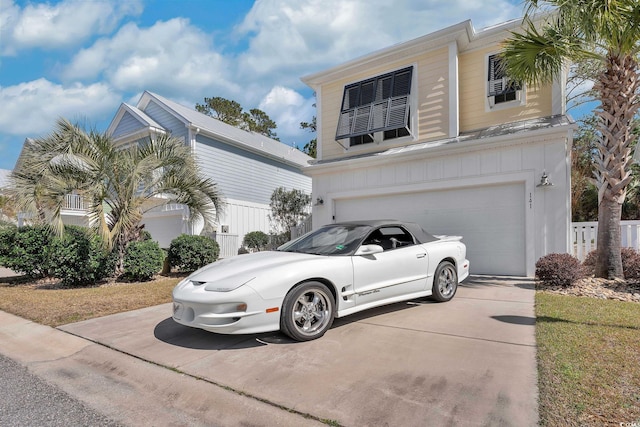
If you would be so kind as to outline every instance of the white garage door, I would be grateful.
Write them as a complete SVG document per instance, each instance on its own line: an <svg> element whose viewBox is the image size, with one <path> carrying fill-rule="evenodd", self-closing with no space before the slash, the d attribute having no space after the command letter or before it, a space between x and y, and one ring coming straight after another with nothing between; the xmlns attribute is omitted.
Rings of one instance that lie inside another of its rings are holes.
<svg viewBox="0 0 640 427"><path fill-rule="evenodd" d="M151 234L152 240L157 241L162 248L169 248L171 241L182 234L185 222L182 218L182 212L178 215L168 215L149 218L144 218L143 221L146 230Z"/></svg>
<svg viewBox="0 0 640 427"><path fill-rule="evenodd" d="M467 248L467 257L470 261L471 274L526 275L525 262L525 204L523 183L477 187L350 199L339 199L335 201L335 221L343 221L365 219L394 219L410 221L418 223L427 231L434 234L462 235Z"/></svg>

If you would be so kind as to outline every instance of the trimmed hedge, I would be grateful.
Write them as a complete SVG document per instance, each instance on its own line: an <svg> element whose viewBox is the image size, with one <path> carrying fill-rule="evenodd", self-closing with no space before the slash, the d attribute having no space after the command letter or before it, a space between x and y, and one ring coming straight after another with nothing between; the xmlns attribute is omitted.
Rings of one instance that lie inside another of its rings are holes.
<svg viewBox="0 0 640 427"><path fill-rule="evenodd" d="M150 240L143 241L131 242L127 247L123 261L124 275L131 280L142 281L150 280L155 275L161 271L163 266L165 256L164 252L160 247L157 242Z"/></svg>
<svg viewBox="0 0 640 427"><path fill-rule="evenodd" d="M214 240L208 237L182 234L171 242L168 253L169 266L178 268L181 272L191 272L215 261L218 259L220 249L218 243Z"/></svg>
<svg viewBox="0 0 640 427"><path fill-rule="evenodd" d="M53 236L48 227L42 226L26 226L15 229L7 228L0 231L0 263L4 266L16 272L24 274L32 278L40 278L48 276L50 273L51 261L50 252Z"/></svg>
<svg viewBox="0 0 640 427"><path fill-rule="evenodd" d="M536 264L536 277L543 285L558 286L569 286L574 282L585 277L585 272L581 263L576 257L566 253L554 253L541 257Z"/></svg>
<svg viewBox="0 0 640 427"><path fill-rule="evenodd" d="M50 253L52 261L51 276L61 279L61 283L67 287L89 285L112 275L115 271L117 259L115 254L106 250L100 238L89 235L86 228L75 226L66 226L63 238L54 238L51 245Z"/></svg>
<svg viewBox="0 0 640 427"><path fill-rule="evenodd" d="M243 247L256 250L261 251L265 250L268 246L270 238L267 234L261 231L253 231L246 234L243 240Z"/></svg>
<svg viewBox="0 0 640 427"><path fill-rule="evenodd" d="M621 248L621 254L623 273L626 279L640 279L640 253L632 248ZM597 259L597 251L595 250L589 252L583 262L583 266L588 274L595 274L595 267Z"/></svg>

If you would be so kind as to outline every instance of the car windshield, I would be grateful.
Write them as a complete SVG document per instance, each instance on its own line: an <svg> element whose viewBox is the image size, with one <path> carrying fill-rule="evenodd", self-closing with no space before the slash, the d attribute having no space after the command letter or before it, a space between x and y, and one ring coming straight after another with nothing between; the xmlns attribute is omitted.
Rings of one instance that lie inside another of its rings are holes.
<svg viewBox="0 0 640 427"><path fill-rule="evenodd" d="M308 233L293 241L286 243L278 248L278 251L306 253L320 255L349 255L353 254L366 234L371 230L371 227L363 225L329 225L312 232Z"/></svg>

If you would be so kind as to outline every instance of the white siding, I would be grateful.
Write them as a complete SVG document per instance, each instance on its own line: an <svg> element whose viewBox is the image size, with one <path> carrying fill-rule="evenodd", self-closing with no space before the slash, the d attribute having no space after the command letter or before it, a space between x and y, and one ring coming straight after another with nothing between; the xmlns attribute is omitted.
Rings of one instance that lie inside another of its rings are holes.
<svg viewBox="0 0 640 427"><path fill-rule="evenodd" d="M134 132L146 126L141 122L128 111L123 114L123 115L112 135L113 138L117 138L120 136L129 134Z"/></svg>
<svg viewBox="0 0 640 427"><path fill-rule="evenodd" d="M144 110L145 113L164 128L171 132L171 135L177 138L183 138L186 142L188 139L188 130L184 122L181 121L168 111L151 100Z"/></svg>
<svg viewBox="0 0 640 427"><path fill-rule="evenodd" d="M309 174L313 176L314 196L324 198L324 205L313 207L313 223L314 229L326 223L343 220L346 212L339 206L342 201L361 198L377 198L377 202L365 208L372 214L401 216L396 219L417 219L421 210L429 213L429 206L404 204L401 210L391 211L387 205L395 202L384 198L391 195L443 191L462 199L453 204L459 211L454 215L438 216L436 223L442 229L432 231L457 234L456 228L463 231L469 227L486 227L483 217L491 214L491 203L482 206L471 197L466 197L458 190L473 187L492 198L506 197L515 204L511 208L523 217L524 234L509 232L512 248L518 248L525 260L524 275L534 275L535 262L539 257L552 252L567 252L568 246L570 207L570 179L567 161L568 132L565 128L556 132L538 136L522 134L510 140L504 138L488 141L461 142L438 148L426 148L399 155L376 156L309 167ZM555 186L546 188L536 187L544 170ZM494 270L492 274L508 274L513 271L512 265ZM472 248L477 253L484 250L491 255L491 244ZM499 200L495 202L497 218L501 215L499 210L508 203ZM429 199L438 204L444 203L445 197ZM491 194L484 191L492 185L496 191ZM439 211L448 207L437 205L432 210ZM442 224L443 218L451 220L449 224ZM484 266L480 271L489 272ZM473 272L474 260L470 260ZM525 242L520 246L518 239Z"/></svg>
<svg viewBox="0 0 640 427"><path fill-rule="evenodd" d="M216 228L218 233L222 235L222 229L224 225L229 229L224 233L226 238L218 240L221 246L221 252L228 256L236 254L246 234L253 231L260 231L269 234L271 230L269 215L271 211L269 205L260 204L237 200L227 199L224 211L219 214L219 220ZM193 224L193 228L189 223L187 210L180 205L173 204L146 213L142 222L147 230L151 235L153 240L157 241L162 248L168 248L172 240L184 233L201 234L203 227L202 223ZM226 243L234 245L232 247L222 247Z"/></svg>
<svg viewBox="0 0 640 427"><path fill-rule="evenodd" d="M298 189L307 193L311 193L311 180L296 168L220 142L198 135L196 139L196 155L204 173L212 178L219 186L226 198L268 205L273 191L280 186L289 189Z"/></svg>
<svg viewBox="0 0 640 427"><path fill-rule="evenodd" d="M271 228L269 220L269 215L271 212L269 205L253 203L239 200L228 200L224 210L219 217L219 225L218 229L220 232L222 224L229 227L228 233L238 235L240 244L247 233L254 231L261 231L269 234Z"/></svg>

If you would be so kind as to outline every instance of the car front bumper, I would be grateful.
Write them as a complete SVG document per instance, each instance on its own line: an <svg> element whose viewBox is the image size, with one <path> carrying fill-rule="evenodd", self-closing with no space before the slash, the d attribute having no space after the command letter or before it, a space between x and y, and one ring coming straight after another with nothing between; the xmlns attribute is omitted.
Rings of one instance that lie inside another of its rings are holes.
<svg viewBox="0 0 640 427"><path fill-rule="evenodd" d="M187 326L223 334L243 334L276 331L280 329L280 311L282 304L282 298L266 300L247 284L231 291L226 292L206 291L203 286L197 286L187 281L178 285L173 292L173 318L177 323Z"/></svg>

